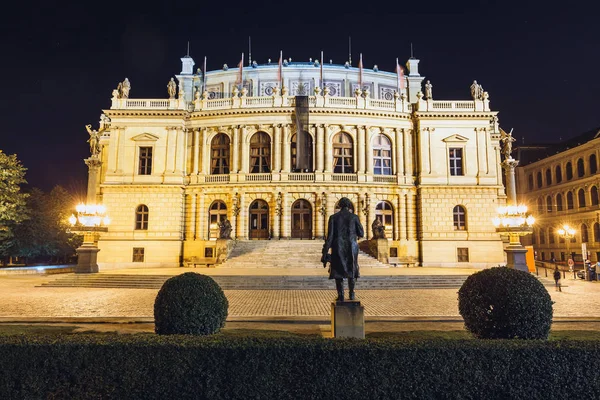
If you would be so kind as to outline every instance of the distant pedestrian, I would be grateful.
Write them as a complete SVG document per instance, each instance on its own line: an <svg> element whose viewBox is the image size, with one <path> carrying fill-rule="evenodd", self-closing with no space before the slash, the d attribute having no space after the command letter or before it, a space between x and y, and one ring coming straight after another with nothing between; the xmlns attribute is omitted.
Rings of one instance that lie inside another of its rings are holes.
<svg viewBox="0 0 600 400"><path fill-rule="evenodd" d="M556 266L554 272L553 276L555 281L555 291L557 291L561 292L561 282L560 284L561 274L559 270L558 271L558 266Z"/></svg>

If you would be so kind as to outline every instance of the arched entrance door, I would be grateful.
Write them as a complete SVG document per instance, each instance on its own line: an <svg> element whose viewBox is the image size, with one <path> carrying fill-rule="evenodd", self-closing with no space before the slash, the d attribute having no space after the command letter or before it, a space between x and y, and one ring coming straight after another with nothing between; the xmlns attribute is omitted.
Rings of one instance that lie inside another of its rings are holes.
<svg viewBox="0 0 600 400"><path fill-rule="evenodd" d="M265 201L261 200L256 200L250 205L249 236L250 239L269 239L269 215L268 217L269 210L268 205Z"/></svg>
<svg viewBox="0 0 600 400"><path fill-rule="evenodd" d="M312 239L312 209L310 203L306 200L300 199L293 203L291 215L292 217L292 223L291 238Z"/></svg>

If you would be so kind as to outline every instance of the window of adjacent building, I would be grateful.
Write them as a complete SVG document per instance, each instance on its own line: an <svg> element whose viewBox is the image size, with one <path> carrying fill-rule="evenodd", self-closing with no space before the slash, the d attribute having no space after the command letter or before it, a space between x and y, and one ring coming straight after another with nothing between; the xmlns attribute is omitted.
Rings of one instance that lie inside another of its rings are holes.
<svg viewBox="0 0 600 400"><path fill-rule="evenodd" d="M541 244L545 244L546 240L545 239L545 231L542 229L540 229L539 232L539 243Z"/></svg>
<svg viewBox="0 0 600 400"><path fill-rule="evenodd" d="M270 172L270 159L271 141L269 135L263 132L257 132L252 137L250 143L250 173L266 173Z"/></svg>
<svg viewBox="0 0 600 400"><path fill-rule="evenodd" d="M464 175L463 168L463 148L450 148L449 151L450 175L455 176L460 176Z"/></svg>
<svg viewBox="0 0 600 400"><path fill-rule="evenodd" d="M537 205L538 213L543 213L544 211L544 207L543 198L539 197L537 201Z"/></svg>
<svg viewBox="0 0 600 400"><path fill-rule="evenodd" d="M230 139L226 134L220 133L214 137L211 143L211 174L229 174L230 170Z"/></svg>
<svg viewBox="0 0 600 400"><path fill-rule="evenodd" d="M581 242L583 243L587 243L589 240L588 232L588 228L586 224L582 224L580 228L581 236Z"/></svg>
<svg viewBox="0 0 600 400"><path fill-rule="evenodd" d="M596 206L599 205L599 194L598 189L596 186L592 186L590 190L591 204L592 206Z"/></svg>
<svg viewBox="0 0 600 400"><path fill-rule="evenodd" d="M552 176L551 169L547 169L546 172L546 184L547 186L552 185Z"/></svg>
<svg viewBox="0 0 600 400"><path fill-rule="evenodd" d="M594 230L594 241L596 242L600 242L600 223L594 223L593 232Z"/></svg>
<svg viewBox="0 0 600 400"><path fill-rule="evenodd" d="M571 162L568 162L566 165L566 178L567 180L571 180L573 177L573 168Z"/></svg>
<svg viewBox="0 0 600 400"><path fill-rule="evenodd" d="M548 231L549 244L554 244L555 242L555 236L551 228L549 228Z"/></svg>
<svg viewBox="0 0 600 400"><path fill-rule="evenodd" d="M557 194L556 198L556 202L557 212L562 211L563 211L563 198L561 194Z"/></svg>
<svg viewBox="0 0 600 400"><path fill-rule="evenodd" d="M152 147L139 147L139 166L138 171L139 175L151 175L152 171Z"/></svg>
<svg viewBox="0 0 600 400"><path fill-rule="evenodd" d="M133 250L133 254L132 261L135 262L144 262L144 248L136 247L134 247Z"/></svg>
<svg viewBox="0 0 600 400"><path fill-rule="evenodd" d="M541 188L543 184L542 179L542 175L541 171L539 171L536 176L537 182L537 188Z"/></svg>
<svg viewBox="0 0 600 400"><path fill-rule="evenodd" d="M313 140L311 135L307 132L305 133L307 141L306 148L307 153L306 155L307 159L307 163L309 167L307 172L314 172L313 163ZM297 169L297 136L295 133L292 137L290 147L291 145L291 171L296 171ZM300 172L305 172L303 171L297 171Z"/></svg>
<svg viewBox="0 0 600 400"><path fill-rule="evenodd" d="M453 212L453 220L454 230L466 230L466 211L464 207L459 205L458 205L454 207Z"/></svg>
<svg viewBox="0 0 600 400"><path fill-rule="evenodd" d="M354 173L353 160L353 142L351 136L343 132L341 132L334 136L333 141L334 173Z"/></svg>
<svg viewBox="0 0 600 400"><path fill-rule="evenodd" d="M574 200L573 193L569 191L567 194L567 210L570 210L574 208Z"/></svg>
<svg viewBox="0 0 600 400"><path fill-rule="evenodd" d="M149 210L147 206L142 204L137 207L135 215L135 229L138 230L147 230L148 228L148 224Z"/></svg>
<svg viewBox="0 0 600 400"><path fill-rule="evenodd" d="M578 192L578 204L579 208L583 208L586 207L585 194L585 193L584 189L580 189Z"/></svg>
<svg viewBox="0 0 600 400"><path fill-rule="evenodd" d="M386 201L382 201L377 204L375 212L375 218L377 219L384 225L386 232L390 233L393 228L393 209L391 204Z"/></svg>
<svg viewBox="0 0 600 400"><path fill-rule="evenodd" d="M552 198L551 196L547 196L546 201L546 210L549 214L550 213L553 211Z"/></svg>
<svg viewBox="0 0 600 400"><path fill-rule="evenodd" d="M598 170L596 154L591 154L589 157L589 170L590 174L596 174Z"/></svg>
<svg viewBox="0 0 600 400"><path fill-rule="evenodd" d="M557 165L555 169L556 181L556 183L558 183L562 182L562 169L560 165Z"/></svg>
<svg viewBox="0 0 600 400"><path fill-rule="evenodd" d="M585 175L584 160L581 158L580 157L577 161L577 174L580 178L584 176Z"/></svg>
<svg viewBox="0 0 600 400"><path fill-rule="evenodd" d="M528 188L529 190L533 190L534 188L534 181L533 174L529 174L528 179Z"/></svg>
<svg viewBox="0 0 600 400"><path fill-rule="evenodd" d="M379 175L392 175L392 151L391 142L384 134L379 134L374 138L373 149L374 174Z"/></svg>
<svg viewBox="0 0 600 400"><path fill-rule="evenodd" d="M469 249L467 248L457 248L457 258L458 262L469 262Z"/></svg>

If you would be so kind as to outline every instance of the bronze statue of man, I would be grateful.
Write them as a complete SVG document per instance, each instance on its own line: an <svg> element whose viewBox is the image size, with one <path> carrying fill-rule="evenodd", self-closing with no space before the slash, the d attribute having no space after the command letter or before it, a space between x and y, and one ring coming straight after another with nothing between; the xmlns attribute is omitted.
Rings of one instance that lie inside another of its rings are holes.
<svg viewBox="0 0 600 400"><path fill-rule="evenodd" d="M340 211L329 217L328 226L327 238L323 247L322 261L325 265L329 260L330 264L329 279L335 279L337 292L338 296L336 301L344 301L344 290L343 279L347 278L349 289L349 300L355 300L355 279L359 277L358 252L358 245L357 238L362 238L365 234L357 215L351 212L352 202L344 196L339 202ZM331 255L328 254L331 248Z"/></svg>

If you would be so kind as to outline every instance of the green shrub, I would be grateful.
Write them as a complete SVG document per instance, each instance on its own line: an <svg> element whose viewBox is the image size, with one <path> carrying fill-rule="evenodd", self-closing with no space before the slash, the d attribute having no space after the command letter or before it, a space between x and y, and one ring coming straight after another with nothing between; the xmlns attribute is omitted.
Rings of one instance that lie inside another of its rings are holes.
<svg viewBox="0 0 600 400"><path fill-rule="evenodd" d="M541 282L529 273L503 267L496 267L483 270L472 275L465 281L458 293L459 311L464 320L466 329L478 338L496 339L501 338L511 339L515 338L528 339L547 339L551 325L553 312L551 299L548 292Z"/></svg>
<svg viewBox="0 0 600 400"><path fill-rule="evenodd" d="M158 293L154 306L155 332L159 334L185 334L206 335L216 333L224 326L228 313L228 301L219 285L209 276L190 272L170 278L166 281Z"/></svg>

